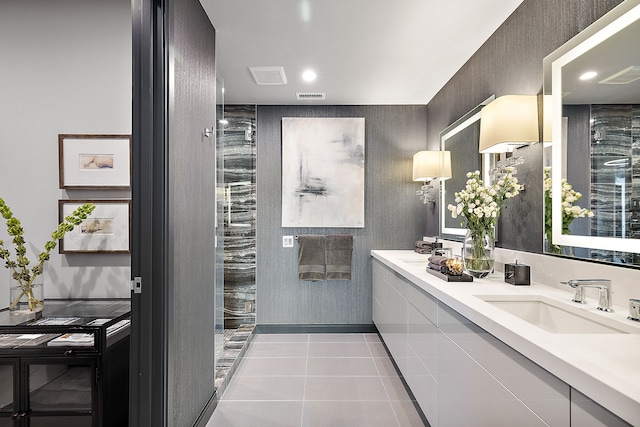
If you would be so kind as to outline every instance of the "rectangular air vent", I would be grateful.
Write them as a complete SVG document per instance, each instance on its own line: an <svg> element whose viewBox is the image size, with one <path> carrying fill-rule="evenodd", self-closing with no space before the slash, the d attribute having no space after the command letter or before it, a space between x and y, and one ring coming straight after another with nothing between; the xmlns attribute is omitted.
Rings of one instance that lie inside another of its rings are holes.
<svg viewBox="0 0 640 427"><path fill-rule="evenodd" d="M628 84L639 79L640 79L640 66L631 66L614 74L598 82L601 84Z"/></svg>
<svg viewBox="0 0 640 427"><path fill-rule="evenodd" d="M262 66L258 67L248 67L255 81L259 85L283 85L287 84L287 81L283 66Z"/></svg>
<svg viewBox="0 0 640 427"><path fill-rule="evenodd" d="M297 92L296 95L296 99L299 100L325 100L325 93L303 93Z"/></svg>

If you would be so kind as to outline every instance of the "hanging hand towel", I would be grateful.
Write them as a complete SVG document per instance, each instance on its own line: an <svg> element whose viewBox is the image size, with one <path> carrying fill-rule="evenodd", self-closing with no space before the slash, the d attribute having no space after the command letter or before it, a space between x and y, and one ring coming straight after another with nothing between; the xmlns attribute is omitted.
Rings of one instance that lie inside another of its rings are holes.
<svg viewBox="0 0 640 427"><path fill-rule="evenodd" d="M317 235L308 235L304 236L298 236L298 275L300 280L319 281L325 280L325 236Z"/></svg>
<svg viewBox="0 0 640 427"><path fill-rule="evenodd" d="M353 235L328 235L326 238L326 280L351 280L351 267L352 261L353 239Z"/></svg>

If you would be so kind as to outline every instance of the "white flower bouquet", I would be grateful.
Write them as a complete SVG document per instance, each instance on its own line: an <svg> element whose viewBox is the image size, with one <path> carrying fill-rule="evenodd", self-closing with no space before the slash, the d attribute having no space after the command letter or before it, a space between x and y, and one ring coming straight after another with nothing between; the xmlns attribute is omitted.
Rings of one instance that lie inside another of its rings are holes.
<svg viewBox="0 0 640 427"><path fill-rule="evenodd" d="M468 229L467 238L465 238L463 259L466 271L475 277L483 277L493 271L493 262L492 251L496 222L506 201L518 195L522 188L514 176L514 167L508 167L499 179L492 185L485 185L480 177L480 171L468 172L465 189L455 193L455 205L451 204L447 207L453 218L462 217L462 226Z"/></svg>
<svg viewBox="0 0 640 427"><path fill-rule="evenodd" d="M561 181L562 230L562 234L570 234L569 226L576 218L589 217L595 216L590 209L579 207L581 206L573 204L582 198L582 194L574 190L564 177ZM552 240L552 188L551 167L544 167L544 182L543 186L544 190L544 219L545 237L549 244L548 250L553 253L561 253L561 246L551 244Z"/></svg>
<svg viewBox="0 0 640 427"><path fill-rule="evenodd" d="M517 179L513 176L514 168L508 167L505 174L492 185L485 185L480 177L480 172L476 171L467 173L467 180L465 189L455 193L455 199L456 205L447 205L453 218L462 217L462 225L473 233L474 231L487 230L494 228L502 207L507 200L518 195L522 188Z"/></svg>

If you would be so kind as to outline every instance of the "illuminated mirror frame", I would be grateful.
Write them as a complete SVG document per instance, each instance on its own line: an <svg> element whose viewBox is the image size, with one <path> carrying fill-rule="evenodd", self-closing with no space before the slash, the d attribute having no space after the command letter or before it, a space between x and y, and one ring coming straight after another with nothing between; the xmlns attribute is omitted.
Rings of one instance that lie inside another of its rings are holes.
<svg viewBox="0 0 640 427"><path fill-rule="evenodd" d="M575 38L577 45L564 53L551 63L552 110L554 114L552 120L552 177L566 177L562 157L566 142L562 137L562 67L574 60L613 35L621 31L640 19L640 0L628 0L594 23L590 31L586 30ZM635 253L640 253L640 242L636 239L630 239L615 237L585 236L566 234L562 234L561 198L552 198L552 224L554 224L552 238L553 244L567 246ZM561 179L552 179L552 194L561 194ZM558 51L545 58L545 62L556 56Z"/></svg>
<svg viewBox="0 0 640 427"><path fill-rule="evenodd" d="M447 150L446 145L446 141L464 130L473 124L480 121L480 115L481 109L495 99L495 95L492 95L476 107L454 122L440 133L440 150ZM439 233L440 237L445 238L459 237L461 239L466 235L466 228L458 227L445 227L445 220L446 216L451 214L447 207L445 199L446 193L446 186L445 181L440 181L440 202ZM490 178L489 173L495 156L491 154L481 154L481 174L484 184L490 183ZM471 149L478 153L479 147L479 140L474 141ZM452 170L452 175L470 172L471 171L464 171ZM454 192L461 191L461 188L451 190Z"/></svg>

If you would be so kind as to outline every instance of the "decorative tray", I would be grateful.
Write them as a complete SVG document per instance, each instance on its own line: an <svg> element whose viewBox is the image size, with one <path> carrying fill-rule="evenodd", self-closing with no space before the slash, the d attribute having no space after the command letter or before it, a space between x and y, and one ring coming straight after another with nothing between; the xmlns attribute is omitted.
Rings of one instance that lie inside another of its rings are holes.
<svg viewBox="0 0 640 427"><path fill-rule="evenodd" d="M433 275L445 281L450 282L473 282L473 276L464 273L459 276L448 275L435 270L431 269L427 267L426 270L428 273Z"/></svg>

